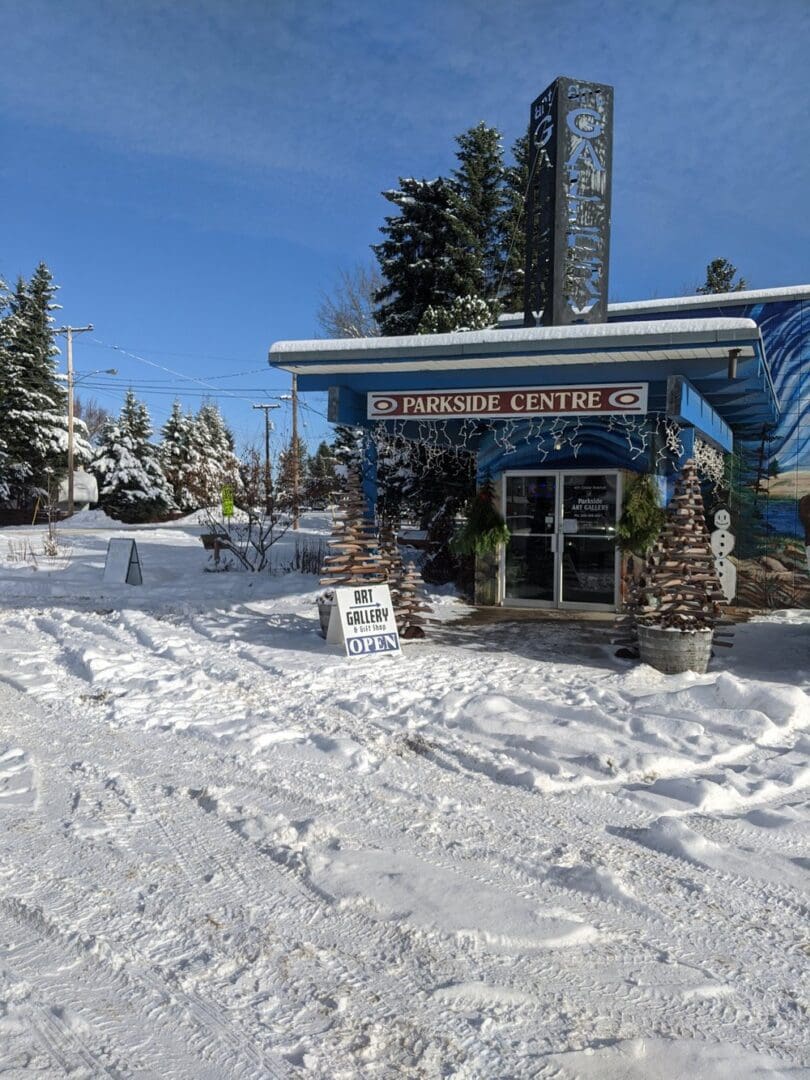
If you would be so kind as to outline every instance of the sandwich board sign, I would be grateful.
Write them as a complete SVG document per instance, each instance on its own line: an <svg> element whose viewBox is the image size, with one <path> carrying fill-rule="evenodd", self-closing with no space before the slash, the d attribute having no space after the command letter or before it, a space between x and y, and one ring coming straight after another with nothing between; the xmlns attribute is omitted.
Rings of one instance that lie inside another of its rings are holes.
<svg viewBox="0 0 810 1080"><path fill-rule="evenodd" d="M142 585L142 580L141 566L135 541L131 539L119 538L113 538L109 540L103 576L104 584L119 584Z"/></svg>
<svg viewBox="0 0 810 1080"><path fill-rule="evenodd" d="M347 657L352 658L381 654L401 656L401 647L388 584L335 588L335 603L332 608L327 635L327 644L344 644Z"/></svg>

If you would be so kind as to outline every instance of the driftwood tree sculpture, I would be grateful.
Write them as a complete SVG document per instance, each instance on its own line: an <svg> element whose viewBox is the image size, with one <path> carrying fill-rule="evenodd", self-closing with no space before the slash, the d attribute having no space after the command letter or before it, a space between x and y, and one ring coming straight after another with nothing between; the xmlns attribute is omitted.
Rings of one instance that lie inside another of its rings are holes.
<svg viewBox="0 0 810 1080"><path fill-rule="evenodd" d="M426 637L424 627L426 620L424 616L432 612L432 608L427 604L424 594L424 583L421 575L412 562L405 570L399 593L399 606L397 612L397 621L400 634L403 639L414 639Z"/></svg>
<svg viewBox="0 0 810 1080"><path fill-rule="evenodd" d="M321 584L331 588L380 584L387 580L386 566L379 550L379 542L373 521L369 516L367 500L363 491L359 469L350 465L341 501L341 507L336 516L330 543L331 554L325 560Z"/></svg>
<svg viewBox="0 0 810 1080"><path fill-rule="evenodd" d="M718 577L705 519L702 495L694 461L690 459L684 465L668 508L663 528L647 562L643 599L636 613L638 624L680 631L713 630L722 619L722 604L724 597Z"/></svg>

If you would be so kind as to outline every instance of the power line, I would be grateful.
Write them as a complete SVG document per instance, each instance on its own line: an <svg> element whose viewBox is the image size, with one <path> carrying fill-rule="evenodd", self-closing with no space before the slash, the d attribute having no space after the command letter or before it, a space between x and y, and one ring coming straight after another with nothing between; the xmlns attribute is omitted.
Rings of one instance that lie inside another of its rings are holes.
<svg viewBox="0 0 810 1080"><path fill-rule="evenodd" d="M120 346L103 342L98 339L92 339L98 344L119 352L147 365L163 371L185 381L192 382L222 394L221 388L212 385L204 380L182 373L137 354ZM252 404L251 399L238 394L230 394L222 395L234 398L239 398Z"/></svg>
<svg viewBox="0 0 810 1080"><path fill-rule="evenodd" d="M88 380L83 380L82 385L108 389L121 389L130 388L141 391L146 394L152 394L174 396L181 395L220 398L236 400L247 400L242 395L249 393L254 395L263 394L273 399L277 399L283 395L269 394L266 387L237 387L232 390L198 390L176 385L156 385L135 380L122 378L116 381L104 381L92 382Z"/></svg>
<svg viewBox="0 0 810 1080"><path fill-rule="evenodd" d="M143 351L159 355L177 356L200 360L211 360L219 362L242 362L242 357L225 356L210 354L191 353L176 351L156 349L151 347L143 347ZM106 343L94 338L90 344L105 348L120 349L124 348ZM250 371L241 373L255 373L267 370L266 366L258 369L250 369ZM210 376L213 378L223 378L231 376Z"/></svg>

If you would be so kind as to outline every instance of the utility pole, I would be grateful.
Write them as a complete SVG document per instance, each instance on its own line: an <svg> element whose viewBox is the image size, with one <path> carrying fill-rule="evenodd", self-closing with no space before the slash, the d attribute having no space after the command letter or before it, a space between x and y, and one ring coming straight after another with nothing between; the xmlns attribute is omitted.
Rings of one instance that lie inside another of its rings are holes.
<svg viewBox="0 0 810 1080"><path fill-rule="evenodd" d="M265 457L264 474L265 496L265 507L268 514L272 513L272 487L270 453L270 434L273 427L269 417L270 410L280 408L280 404L261 403L263 404L255 404L251 407L264 411L265 421Z"/></svg>
<svg viewBox="0 0 810 1080"><path fill-rule="evenodd" d="M74 511L74 379L73 356L73 333L92 332L94 328L92 324L83 327L64 326L53 331L58 334L67 334L67 381L68 403L68 449L67 453L68 511L69 517Z"/></svg>
<svg viewBox="0 0 810 1080"><path fill-rule="evenodd" d="M292 456L293 480L293 501L292 510L293 516L292 527L294 531L299 529L299 508L300 504L299 491L299 482L300 470L298 436L298 402L297 375L293 372L292 377Z"/></svg>

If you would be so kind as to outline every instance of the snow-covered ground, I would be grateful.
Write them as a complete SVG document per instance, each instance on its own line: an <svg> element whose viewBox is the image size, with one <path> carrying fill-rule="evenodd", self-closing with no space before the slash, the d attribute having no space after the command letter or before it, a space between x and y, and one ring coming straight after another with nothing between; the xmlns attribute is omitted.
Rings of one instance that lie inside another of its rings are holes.
<svg viewBox="0 0 810 1080"><path fill-rule="evenodd" d="M634 1078L641 1080L810 1076L810 812L810 623L806 613L783 613L748 622L707 676L668 676L614 659L606 624L520 621L478 626L450 597L439 599L440 622L430 642L407 645L402 660L348 661L318 637L313 577L206 573L199 525L121 528L89 514L61 532L73 550L50 561L42 553L42 529L0 530L0 1076L227 1078L293 1077ZM145 585L104 587L100 581L106 542L111 535L137 538ZM305 535L324 535L325 516L311 517ZM30 544L38 561L7 561Z"/></svg>

